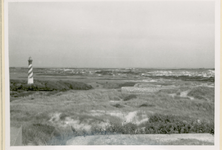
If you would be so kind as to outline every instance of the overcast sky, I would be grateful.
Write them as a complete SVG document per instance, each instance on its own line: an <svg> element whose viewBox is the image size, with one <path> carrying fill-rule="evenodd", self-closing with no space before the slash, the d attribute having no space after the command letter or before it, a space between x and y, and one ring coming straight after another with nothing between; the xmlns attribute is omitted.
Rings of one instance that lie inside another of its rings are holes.
<svg viewBox="0 0 222 150"><path fill-rule="evenodd" d="M159 1L134 1L129 2L102 1L86 2L53 2L48 3L44 2L13 2L9 3L9 61L11 67L26 67L28 64L28 56L33 57L33 67L115 67L113 68L122 67L173 68L210 68L214 67L215 35L214 31L215 27L214 5L214 1L188 1L184 2L174 1L163 2Z"/></svg>

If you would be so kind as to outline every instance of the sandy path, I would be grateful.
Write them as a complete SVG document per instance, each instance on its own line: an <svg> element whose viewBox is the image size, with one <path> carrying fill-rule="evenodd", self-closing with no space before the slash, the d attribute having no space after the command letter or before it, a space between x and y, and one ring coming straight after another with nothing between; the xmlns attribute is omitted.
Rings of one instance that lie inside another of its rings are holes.
<svg viewBox="0 0 222 150"><path fill-rule="evenodd" d="M73 138L68 141L67 140L67 145L157 145L161 143L171 143L178 140L184 140L186 139L197 140L211 143L212 145L214 142L214 136L210 134L149 134L145 135L139 134L141 135L103 135L85 136L81 136ZM186 145L186 143L183 144Z"/></svg>

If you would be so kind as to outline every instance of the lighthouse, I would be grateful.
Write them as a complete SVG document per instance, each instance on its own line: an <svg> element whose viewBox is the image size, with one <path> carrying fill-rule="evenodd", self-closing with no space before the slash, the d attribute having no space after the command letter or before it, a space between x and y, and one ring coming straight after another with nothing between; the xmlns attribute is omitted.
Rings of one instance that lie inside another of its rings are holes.
<svg viewBox="0 0 222 150"><path fill-rule="evenodd" d="M34 83L33 78L33 72L32 61L33 61L31 57L29 57L28 64L28 84L33 84Z"/></svg>

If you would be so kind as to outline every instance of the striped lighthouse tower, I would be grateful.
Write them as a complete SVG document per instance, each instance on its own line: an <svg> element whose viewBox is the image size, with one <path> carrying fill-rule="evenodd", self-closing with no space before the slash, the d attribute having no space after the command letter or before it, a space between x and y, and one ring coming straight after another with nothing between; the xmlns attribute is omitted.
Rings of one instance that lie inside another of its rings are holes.
<svg viewBox="0 0 222 150"><path fill-rule="evenodd" d="M32 61L31 57L29 57L28 64L28 84L33 84L34 83L33 78L33 70L32 63L33 59Z"/></svg>

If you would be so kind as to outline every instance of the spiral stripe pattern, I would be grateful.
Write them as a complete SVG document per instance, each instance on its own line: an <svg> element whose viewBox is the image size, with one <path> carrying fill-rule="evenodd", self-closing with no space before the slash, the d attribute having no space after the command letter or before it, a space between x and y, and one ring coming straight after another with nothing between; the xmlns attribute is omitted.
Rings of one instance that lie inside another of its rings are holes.
<svg viewBox="0 0 222 150"><path fill-rule="evenodd" d="M32 61L30 58L28 61L29 65L28 63L28 84L32 84L33 82L33 72Z"/></svg>

